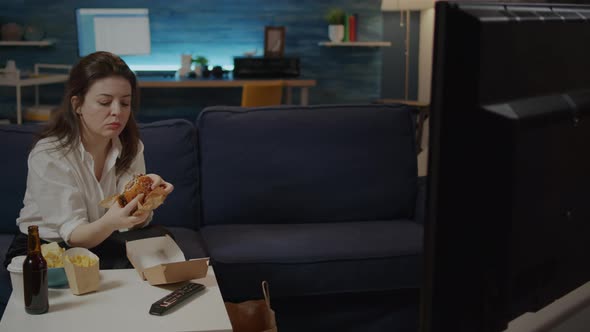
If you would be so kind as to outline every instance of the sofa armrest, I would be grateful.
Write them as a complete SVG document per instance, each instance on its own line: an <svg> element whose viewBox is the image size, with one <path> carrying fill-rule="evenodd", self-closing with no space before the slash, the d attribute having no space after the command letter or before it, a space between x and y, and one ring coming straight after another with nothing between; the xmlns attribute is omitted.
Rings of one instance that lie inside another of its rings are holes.
<svg viewBox="0 0 590 332"><path fill-rule="evenodd" d="M414 219L417 223L424 224L425 219L426 207L426 194L427 180L427 176L419 176L417 179L417 187L416 204L414 216Z"/></svg>

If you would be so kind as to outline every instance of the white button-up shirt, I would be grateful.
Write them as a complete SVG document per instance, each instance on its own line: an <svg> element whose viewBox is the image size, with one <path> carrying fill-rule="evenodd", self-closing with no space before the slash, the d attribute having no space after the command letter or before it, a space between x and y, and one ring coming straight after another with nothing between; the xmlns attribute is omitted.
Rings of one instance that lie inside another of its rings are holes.
<svg viewBox="0 0 590 332"><path fill-rule="evenodd" d="M145 174L144 147L140 140L137 155L130 167L124 174L116 175L115 165L117 158L121 155L122 146L119 138L114 138L106 158L100 181L98 181L94 173L94 160L90 153L86 151L81 141L68 151L57 149L57 143L55 138L46 138L39 141L30 153L28 159L28 171L26 193L23 201L24 205L17 220L17 224L21 232L28 234L28 225L38 225L40 237L47 241L64 241L69 244L70 235L77 226L95 221L103 216L108 210L99 206L99 202L105 198L122 192L126 183L131 180L134 174L140 173Z"/></svg>

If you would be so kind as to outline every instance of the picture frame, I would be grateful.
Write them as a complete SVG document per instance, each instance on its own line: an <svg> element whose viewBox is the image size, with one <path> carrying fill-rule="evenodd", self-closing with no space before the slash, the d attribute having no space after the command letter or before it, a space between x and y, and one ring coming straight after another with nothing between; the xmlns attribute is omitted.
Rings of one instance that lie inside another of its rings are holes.
<svg viewBox="0 0 590 332"><path fill-rule="evenodd" d="M265 26L264 51L264 57L283 57L285 46L285 30L286 30L284 26Z"/></svg>

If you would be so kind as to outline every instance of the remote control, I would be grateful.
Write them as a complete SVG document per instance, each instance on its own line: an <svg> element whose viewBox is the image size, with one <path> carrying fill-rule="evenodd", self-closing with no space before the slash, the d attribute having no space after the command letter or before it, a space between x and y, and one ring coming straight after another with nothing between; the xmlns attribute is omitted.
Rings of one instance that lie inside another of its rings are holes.
<svg viewBox="0 0 590 332"><path fill-rule="evenodd" d="M190 282L185 285L175 290L169 294L152 304L149 313L153 315L157 315L159 316L165 314L169 310L193 295L200 291L205 289L205 285Z"/></svg>

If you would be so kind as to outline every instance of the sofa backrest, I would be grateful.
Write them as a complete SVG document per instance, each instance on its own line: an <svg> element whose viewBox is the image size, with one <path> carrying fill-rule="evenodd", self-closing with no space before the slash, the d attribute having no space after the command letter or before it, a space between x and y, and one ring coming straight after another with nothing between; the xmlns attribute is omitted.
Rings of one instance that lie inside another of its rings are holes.
<svg viewBox="0 0 590 332"><path fill-rule="evenodd" d="M386 220L413 217L415 205L417 173L414 118L409 107L402 105L324 105L320 106L292 106L253 108L225 107L211 107L204 109L196 121L199 138L199 158L201 177L201 225L261 223L301 223L374 220Z"/></svg>
<svg viewBox="0 0 590 332"><path fill-rule="evenodd" d="M32 147L33 133L41 128L37 125L0 125L0 151L2 154L2 158L0 170L2 171L2 190L0 190L0 233L18 233L18 228L16 225L16 221L23 206L23 200L26 188L26 183L28 171L27 162L29 153Z"/></svg>
<svg viewBox="0 0 590 332"><path fill-rule="evenodd" d="M167 198L163 205L154 211L154 223L167 226L180 226L194 229L198 228L199 222L198 168L197 157L197 137L194 125L187 120L177 119L172 119L153 122L148 124L140 124L141 138L145 147L144 153L146 164L146 172L155 173L174 185L174 190Z"/></svg>
<svg viewBox="0 0 590 332"><path fill-rule="evenodd" d="M170 226L182 226L194 229L198 227L198 169L196 149L196 133L194 125L186 120L176 119L155 122L147 124L140 124L141 138L145 146L145 156L147 173L156 173L175 186L174 192L168 197L163 205L155 211L154 223ZM32 142L34 132L40 128L38 125L0 125L0 150L4 157L0 168L3 172L2 179L3 187L0 193L0 233L17 233L16 220L22 207L28 171L27 160Z"/></svg>

